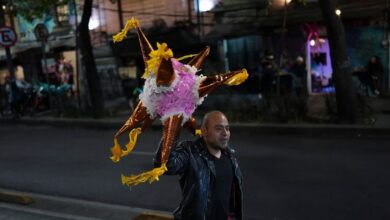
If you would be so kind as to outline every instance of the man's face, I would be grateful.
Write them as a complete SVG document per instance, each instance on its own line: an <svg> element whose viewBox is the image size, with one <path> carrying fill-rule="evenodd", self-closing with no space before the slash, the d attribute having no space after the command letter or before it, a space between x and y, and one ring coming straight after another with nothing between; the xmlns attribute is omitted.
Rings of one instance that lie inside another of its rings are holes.
<svg viewBox="0 0 390 220"><path fill-rule="evenodd" d="M207 125L205 125L202 129L202 134L205 141L209 147L216 149L225 149L228 145L228 144L230 138L230 134L229 125L228 121L224 115L219 113L214 114L210 115Z"/></svg>

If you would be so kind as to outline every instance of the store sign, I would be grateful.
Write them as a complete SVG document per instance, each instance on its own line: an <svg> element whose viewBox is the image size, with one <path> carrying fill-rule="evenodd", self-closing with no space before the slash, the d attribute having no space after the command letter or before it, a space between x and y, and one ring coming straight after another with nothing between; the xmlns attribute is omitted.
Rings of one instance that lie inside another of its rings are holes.
<svg viewBox="0 0 390 220"><path fill-rule="evenodd" d="M5 47L10 47L14 45L15 44L17 40L17 36L15 32L11 27L4 26L0 28L0 44Z"/></svg>

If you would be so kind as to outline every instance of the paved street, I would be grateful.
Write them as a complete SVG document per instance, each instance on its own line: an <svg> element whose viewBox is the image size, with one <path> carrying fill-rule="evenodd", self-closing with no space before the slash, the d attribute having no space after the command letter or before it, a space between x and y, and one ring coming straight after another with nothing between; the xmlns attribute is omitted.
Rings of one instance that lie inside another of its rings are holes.
<svg viewBox="0 0 390 220"><path fill-rule="evenodd" d="M263 135L254 133L249 130L233 132L231 142L235 146L244 177L244 207L245 219L289 220L312 219L362 219L390 219L390 171L390 136L331 136L311 137L287 135ZM121 185L120 174L132 174L152 168L153 153L161 135L160 129L149 130L141 135L134 153L123 159L117 164L113 164L109 159L114 130L85 129L68 127L64 128L41 126L9 125L0 125L0 188L11 189L36 193L98 202L110 204L168 211L172 211L180 200L180 191L176 176L164 176L158 183L141 185L130 189ZM183 132L182 139L189 138L188 134ZM121 142L126 143L126 137L122 137Z"/></svg>

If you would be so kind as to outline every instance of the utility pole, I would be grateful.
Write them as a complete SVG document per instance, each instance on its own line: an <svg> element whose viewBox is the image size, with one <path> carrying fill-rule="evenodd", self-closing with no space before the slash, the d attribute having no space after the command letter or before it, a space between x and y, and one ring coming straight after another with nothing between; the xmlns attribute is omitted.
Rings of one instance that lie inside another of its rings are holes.
<svg viewBox="0 0 390 220"><path fill-rule="evenodd" d="M79 72L80 74L79 67L79 58L80 60L79 52L78 47L79 49L79 43L77 39L79 37L77 36L78 30L78 16L76 0L72 0L73 8L74 8L75 24L75 54L76 58L75 61L76 65L74 69L75 70L76 80L76 88L77 94L76 92L77 97L78 107L78 111L80 112L82 108L81 102L80 91L80 77Z"/></svg>
<svg viewBox="0 0 390 220"><path fill-rule="evenodd" d="M5 47L7 64L9 75L12 80L13 78L14 80L15 76L12 59L12 55L10 50L10 46L8 46L2 45ZM3 0L1 0L0 3L1 3L0 8L0 27L4 27L5 25L5 18L4 7L2 6L6 6L6 2ZM5 37L3 35L5 34L1 33L1 38ZM16 33L15 36L16 38ZM7 33L6 35L8 35ZM5 38L4 40L6 40ZM3 39L2 40L3 42Z"/></svg>
<svg viewBox="0 0 390 220"><path fill-rule="evenodd" d="M0 25L3 26L5 25L5 18L3 6L5 6L5 4L4 0L0 0Z"/></svg>
<svg viewBox="0 0 390 220"><path fill-rule="evenodd" d="M120 29L121 31L124 26L123 15L122 6L122 2L121 0L117 0L118 15L119 19Z"/></svg>
<svg viewBox="0 0 390 220"><path fill-rule="evenodd" d="M192 17L191 14L192 16L191 3L192 1L191 0L187 0L188 14L188 21L190 25L192 22Z"/></svg>
<svg viewBox="0 0 390 220"><path fill-rule="evenodd" d="M47 27L42 23L38 23L34 29L34 33L37 40L41 42L42 52L42 57L44 64L44 71L48 88L49 106L52 112L53 110L53 98L52 96L50 83L49 74L47 66L46 53L46 49L45 51L47 41L49 36L49 33Z"/></svg>
<svg viewBox="0 0 390 220"><path fill-rule="evenodd" d="M384 38L385 38L383 43L387 48L387 69L388 67L387 75L388 79L387 86L387 91L389 95L390 93L390 29L389 31L390 20L389 11L390 13L389 4L389 0L385 0L384 15Z"/></svg>

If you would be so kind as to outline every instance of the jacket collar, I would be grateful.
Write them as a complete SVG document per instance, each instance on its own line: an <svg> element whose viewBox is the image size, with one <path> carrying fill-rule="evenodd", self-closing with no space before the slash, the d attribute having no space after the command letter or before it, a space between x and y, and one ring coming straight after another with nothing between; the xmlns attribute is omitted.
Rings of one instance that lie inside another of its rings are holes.
<svg viewBox="0 0 390 220"><path fill-rule="evenodd" d="M195 140L196 146L197 146L196 149L198 151L199 155L205 158L206 159L210 159L211 157L211 156L207 148L207 146L203 138L201 137L199 137L199 138Z"/></svg>
<svg viewBox="0 0 390 220"><path fill-rule="evenodd" d="M214 177L216 176L216 172L214 163L212 157L213 157L209 152L207 148L207 146L203 138L201 137L195 141L196 145L196 149L198 152L200 157L202 157L206 163L211 172L214 176Z"/></svg>
<svg viewBox="0 0 390 220"><path fill-rule="evenodd" d="M206 159L211 159L213 157L209 152L207 148L207 146L203 138L201 137L195 140L195 142L197 147L196 149L200 155ZM229 146L227 149L222 151L222 153L226 154L230 159L231 155L235 152Z"/></svg>

